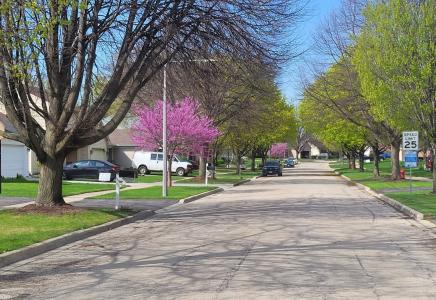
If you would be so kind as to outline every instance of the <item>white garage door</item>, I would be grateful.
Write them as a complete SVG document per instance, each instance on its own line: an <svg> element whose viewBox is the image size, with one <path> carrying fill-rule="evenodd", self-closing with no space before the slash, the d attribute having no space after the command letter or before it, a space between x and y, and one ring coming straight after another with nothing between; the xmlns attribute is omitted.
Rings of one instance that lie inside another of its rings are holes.
<svg viewBox="0 0 436 300"><path fill-rule="evenodd" d="M106 153L104 149L94 148L93 147L92 152L90 156L90 159L99 160L107 160L107 158Z"/></svg>
<svg viewBox="0 0 436 300"><path fill-rule="evenodd" d="M2 142L1 153L1 172L3 177L16 177L18 173L18 175L27 176L28 174L28 157L27 148L23 145L17 145L3 144Z"/></svg>

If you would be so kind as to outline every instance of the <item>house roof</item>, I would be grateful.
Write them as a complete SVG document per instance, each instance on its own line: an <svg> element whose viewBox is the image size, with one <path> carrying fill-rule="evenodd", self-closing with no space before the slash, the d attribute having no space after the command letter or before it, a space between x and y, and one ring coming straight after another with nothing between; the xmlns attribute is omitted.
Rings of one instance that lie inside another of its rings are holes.
<svg viewBox="0 0 436 300"><path fill-rule="evenodd" d="M108 137L110 146L136 146L131 139L131 130L129 129L116 129L115 131L111 133Z"/></svg>
<svg viewBox="0 0 436 300"><path fill-rule="evenodd" d="M4 126L0 126L1 127L5 126L4 127L5 131L11 133L17 133L17 131L16 129L9 120L5 114L1 113L0 114L0 123Z"/></svg>

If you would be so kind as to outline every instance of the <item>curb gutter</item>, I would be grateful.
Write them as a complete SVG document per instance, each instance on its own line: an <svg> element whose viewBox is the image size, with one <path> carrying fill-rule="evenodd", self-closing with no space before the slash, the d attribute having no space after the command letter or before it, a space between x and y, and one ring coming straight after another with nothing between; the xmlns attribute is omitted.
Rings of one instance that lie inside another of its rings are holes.
<svg viewBox="0 0 436 300"><path fill-rule="evenodd" d="M399 202L385 195L377 193L368 187L356 182L336 171L334 172L339 175L342 178L350 182L351 182L371 195L386 203L404 214L416 220L423 220L425 219L425 215Z"/></svg>
<svg viewBox="0 0 436 300"><path fill-rule="evenodd" d="M249 182L251 182L252 179L246 179L244 180L243 180L233 184L234 187L239 186L245 184Z"/></svg>
<svg viewBox="0 0 436 300"><path fill-rule="evenodd" d="M0 255L0 268L1 268L19 261L27 259L74 242L102 233L133 222L153 216L156 213L149 211L142 211L137 214L96 226L90 228L72 232L56 237L19 249L1 254Z"/></svg>
<svg viewBox="0 0 436 300"><path fill-rule="evenodd" d="M225 190L222 188L217 188L210 191L205 192L197 195L192 196L179 200L178 203L182 204L189 203L207 196L218 193L219 193Z"/></svg>

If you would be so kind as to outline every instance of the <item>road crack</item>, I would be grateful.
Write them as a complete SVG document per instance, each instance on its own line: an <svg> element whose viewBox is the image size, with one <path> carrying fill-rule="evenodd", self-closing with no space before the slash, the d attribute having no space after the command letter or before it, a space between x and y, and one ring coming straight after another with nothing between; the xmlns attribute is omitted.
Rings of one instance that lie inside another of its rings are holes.
<svg viewBox="0 0 436 300"><path fill-rule="evenodd" d="M231 282L244 263L246 259L251 252L257 241L253 241L247 248L243 250L242 256L240 258L239 262L228 272L216 291L217 293L221 293L223 291L228 288Z"/></svg>

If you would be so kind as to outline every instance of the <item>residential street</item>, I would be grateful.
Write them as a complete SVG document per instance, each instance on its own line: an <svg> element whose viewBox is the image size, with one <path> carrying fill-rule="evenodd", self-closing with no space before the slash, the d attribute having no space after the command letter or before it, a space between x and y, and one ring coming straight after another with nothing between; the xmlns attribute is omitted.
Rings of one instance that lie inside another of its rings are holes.
<svg viewBox="0 0 436 300"><path fill-rule="evenodd" d="M436 299L436 238L419 223L408 218L332 173L326 162L305 162L292 169L286 169L284 176L260 178L251 183L230 189L189 204L170 207L152 219L124 226L106 233L84 240L0 270L0 299L146 299Z"/></svg>

